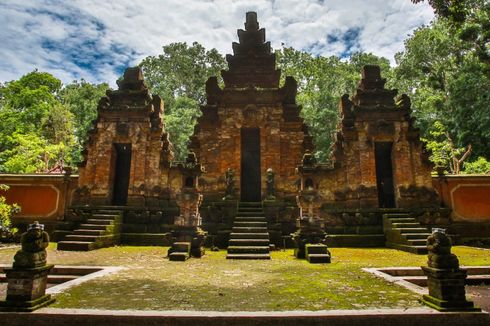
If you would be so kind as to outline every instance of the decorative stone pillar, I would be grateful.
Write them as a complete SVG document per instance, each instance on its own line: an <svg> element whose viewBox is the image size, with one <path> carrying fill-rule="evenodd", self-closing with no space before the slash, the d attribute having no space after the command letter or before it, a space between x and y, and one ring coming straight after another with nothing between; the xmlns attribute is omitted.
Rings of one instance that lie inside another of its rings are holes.
<svg viewBox="0 0 490 326"><path fill-rule="evenodd" d="M174 223L177 228L173 231L174 243L179 243L186 242L191 244L190 254L194 257L201 257L204 253L204 244L206 233L201 228L202 220L199 212L199 208L202 202L203 196L199 191L198 178L203 172L201 164L198 164L195 154L190 152L184 164L179 164L179 168L182 173L183 185L181 192L175 198L180 210L180 215L175 219ZM173 247L171 247L169 254L175 251Z"/></svg>
<svg viewBox="0 0 490 326"><path fill-rule="evenodd" d="M49 295L46 295L47 277L54 265L46 265L46 258L47 254L45 249L49 243L49 236L44 230L44 226L40 224L36 221L28 226L28 231L21 236L21 249L15 254L14 259L13 267L4 269L8 281L6 301L0 301L0 311L25 311L30 312L52 303L56 300Z"/></svg>
<svg viewBox="0 0 490 326"><path fill-rule="evenodd" d="M305 258L306 248L306 244L325 244L325 240L326 234L324 230L324 223L320 216L320 209L322 201L317 189L315 188L314 179L314 175L316 168L316 161L313 155L308 150L303 157L302 165L297 169L301 177L301 188L296 198L298 206L300 207L300 215L297 221L297 226L298 230L292 234L292 238L295 244L295 256L298 258Z"/></svg>
<svg viewBox="0 0 490 326"><path fill-rule="evenodd" d="M433 233L427 238L428 258L428 267L421 267L428 280L429 295L424 295L421 300L423 303L439 311L480 311L480 309L475 307L473 302L466 300L465 293L465 282L467 275L467 271L459 268L459 262L457 256L451 253L451 240L445 233L445 229L434 229Z"/></svg>

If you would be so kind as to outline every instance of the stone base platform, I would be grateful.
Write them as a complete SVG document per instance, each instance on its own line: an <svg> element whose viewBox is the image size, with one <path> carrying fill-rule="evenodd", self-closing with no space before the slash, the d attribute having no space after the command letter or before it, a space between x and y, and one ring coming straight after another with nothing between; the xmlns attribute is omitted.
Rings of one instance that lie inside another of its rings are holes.
<svg viewBox="0 0 490 326"><path fill-rule="evenodd" d="M93 326L110 324L123 326L130 325L208 325L212 326L237 325L289 325L293 326L300 325L305 326L316 325L364 326L369 325L386 326L390 325L405 326L429 326L488 326L490 322L489 314L484 312L442 313L429 308L409 309L342 310L326 311L319 311L243 312L239 311L227 312L203 311L130 311L88 310L44 308L32 313L0 313L2 324L13 326L35 325L40 326L59 326L63 325L78 326L89 325Z"/></svg>

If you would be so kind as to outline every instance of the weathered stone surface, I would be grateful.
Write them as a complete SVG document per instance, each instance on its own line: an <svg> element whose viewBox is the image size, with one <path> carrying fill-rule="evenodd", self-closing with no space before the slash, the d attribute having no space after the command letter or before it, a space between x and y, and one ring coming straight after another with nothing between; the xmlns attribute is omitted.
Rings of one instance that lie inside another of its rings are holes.
<svg viewBox="0 0 490 326"><path fill-rule="evenodd" d="M438 207L439 203L437 195L433 189L430 175L432 167L427 158L427 154L423 145L420 141L418 130L414 127L408 96L402 95L395 100L396 90L384 89L385 79L381 78L379 66L365 66L362 71L362 77L356 93L350 100L347 94L342 97L339 106L341 117L332 155L332 164L324 165L306 159L298 169L301 179L300 204L317 214L321 202L323 211L349 209L367 209L389 207L416 209L423 207ZM385 160L392 168L393 197L394 203L387 205L381 201L380 194L386 185L380 180L376 170L377 161L375 148L379 144L388 144L391 149ZM315 192L314 203L304 203L308 192Z"/></svg>
<svg viewBox="0 0 490 326"><path fill-rule="evenodd" d="M442 229L437 229L427 238L427 247L429 254L428 267L423 266L422 270L427 277L429 294L424 296L421 300L423 303L440 311L479 311L480 309L474 307L473 302L466 300L465 291L465 281L467 277L467 271L459 268L459 262L456 256L451 253L451 240Z"/></svg>
<svg viewBox="0 0 490 326"><path fill-rule="evenodd" d="M49 236L44 230L44 226L40 224L37 221L29 225L28 231L22 234L21 239L21 249L15 254L13 266L15 268L34 268L41 267L46 265L46 249L49 244Z"/></svg>
<svg viewBox="0 0 490 326"><path fill-rule="evenodd" d="M295 103L296 83L291 77L287 78L285 86L280 89L279 84L280 71L275 68L275 54L271 52L270 43L265 41L265 29L259 29L256 13L248 12L244 30L238 30L239 43L233 43L233 55L227 56L229 70L221 72L225 83L224 89L219 88L215 77L210 78L206 84L207 104L201 108L202 114L195 128L190 147L196 154L206 171L202 178L201 188L205 197L222 198L224 193L227 199L232 199L235 195L223 178L230 168L235 174L236 186L240 195L241 169L241 128L258 128L260 132L260 169L262 198L267 197L266 170L270 168L275 172L275 196L294 198L297 190L295 168L300 162L305 149L311 149L311 138L302 119L299 115L300 109Z"/></svg>
<svg viewBox="0 0 490 326"><path fill-rule="evenodd" d="M79 186L75 193L74 204L109 205L113 204L113 195L115 183L115 175L117 155L116 144L128 146L131 154L127 200L127 205L140 206L147 206L146 198L153 198L152 205L158 205L158 199L168 199L167 190L180 189L183 181L179 171L170 168L170 163L173 158L172 146L165 131L163 117L163 101L156 95L151 95L143 79L141 68L127 68L122 80L118 81L119 90L107 91L107 95L99 100L98 115L83 152L84 160L79 169Z"/></svg>

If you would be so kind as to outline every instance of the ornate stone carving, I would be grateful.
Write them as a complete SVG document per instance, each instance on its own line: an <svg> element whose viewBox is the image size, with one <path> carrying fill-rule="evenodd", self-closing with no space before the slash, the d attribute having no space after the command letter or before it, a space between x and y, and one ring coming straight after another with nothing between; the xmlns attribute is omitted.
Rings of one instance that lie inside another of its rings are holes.
<svg viewBox="0 0 490 326"><path fill-rule="evenodd" d="M41 267L46 265L46 249L49 244L49 235L44 230L44 226L36 221L34 223L29 225L28 230L21 237L21 249L15 254L13 266L15 268L32 268Z"/></svg>
<svg viewBox="0 0 490 326"><path fill-rule="evenodd" d="M274 200L276 199L275 180L275 175L274 171L270 168L268 168L266 174L266 199L269 200Z"/></svg>

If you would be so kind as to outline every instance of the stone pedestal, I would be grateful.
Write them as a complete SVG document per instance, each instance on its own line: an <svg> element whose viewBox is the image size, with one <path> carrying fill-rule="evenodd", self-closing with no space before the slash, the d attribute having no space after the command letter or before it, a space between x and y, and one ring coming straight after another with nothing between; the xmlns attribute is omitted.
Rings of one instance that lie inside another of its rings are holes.
<svg viewBox="0 0 490 326"><path fill-rule="evenodd" d="M192 257L201 258L205 253L204 244L207 233L199 227L179 227L179 229L172 231L172 235L175 240L174 242L185 242L190 243L191 247L190 248L190 254Z"/></svg>
<svg viewBox="0 0 490 326"><path fill-rule="evenodd" d="M307 218L302 218L298 220L298 231L297 231L291 235L295 245L294 255L298 258L304 259L306 251L305 246L308 244L324 244L325 240L326 234L318 223L320 221L311 221Z"/></svg>
<svg viewBox="0 0 490 326"><path fill-rule="evenodd" d="M42 267L32 268L4 268L8 282L6 301L0 301L0 311L21 311L30 312L50 304L56 300L46 293L47 277L54 265L47 265Z"/></svg>
<svg viewBox="0 0 490 326"><path fill-rule="evenodd" d="M425 304L439 311L480 311L481 309L474 307L473 302L466 300L465 293L465 282L467 275L466 270L458 269L453 270L432 268L430 267L421 267L428 280L429 295L424 295L421 301Z"/></svg>

